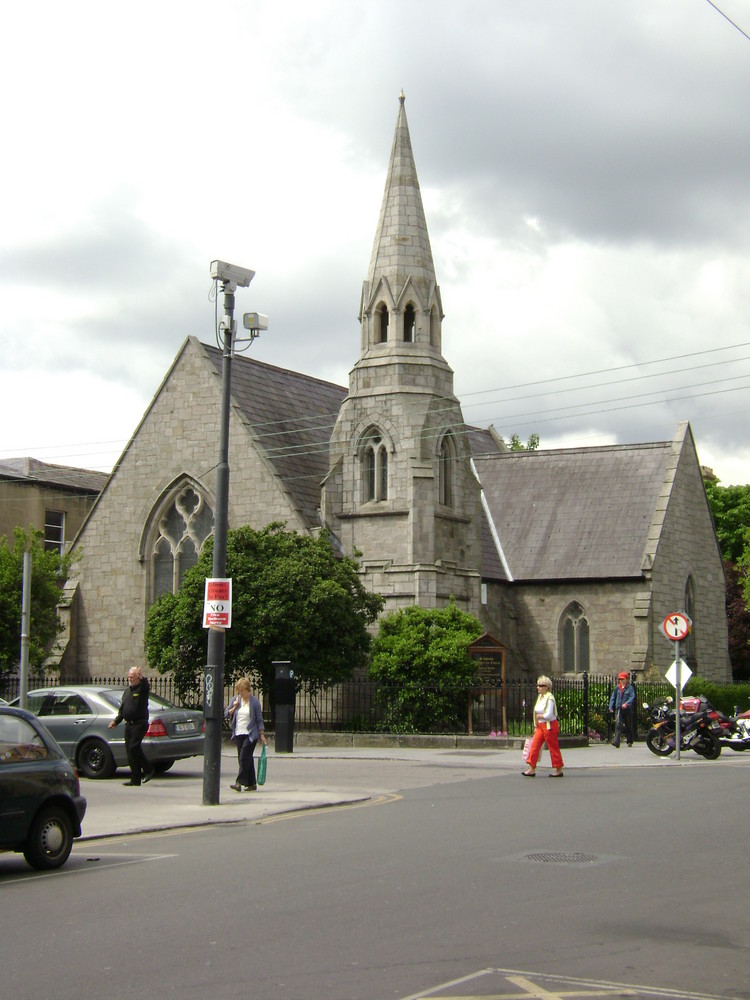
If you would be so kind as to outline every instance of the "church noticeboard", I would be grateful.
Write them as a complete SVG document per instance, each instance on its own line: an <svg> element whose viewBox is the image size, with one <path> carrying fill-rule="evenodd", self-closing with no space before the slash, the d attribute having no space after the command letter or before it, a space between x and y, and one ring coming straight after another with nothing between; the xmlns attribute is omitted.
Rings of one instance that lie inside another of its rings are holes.
<svg viewBox="0 0 750 1000"><path fill-rule="evenodd" d="M477 663L479 678L486 678L504 676L505 668L506 647L498 640L489 633L485 633L468 645L468 651L470 658Z"/></svg>
<svg viewBox="0 0 750 1000"><path fill-rule="evenodd" d="M507 732L506 703L506 647L498 640L489 633L485 633L468 645L469 656L477 665L477 669L480 685L483 681L494 687L500 678L501 703L501 718L500 727L503 732ZM473 730L472 709L472 695L469 699L468 733L472 734Z"/></svg>

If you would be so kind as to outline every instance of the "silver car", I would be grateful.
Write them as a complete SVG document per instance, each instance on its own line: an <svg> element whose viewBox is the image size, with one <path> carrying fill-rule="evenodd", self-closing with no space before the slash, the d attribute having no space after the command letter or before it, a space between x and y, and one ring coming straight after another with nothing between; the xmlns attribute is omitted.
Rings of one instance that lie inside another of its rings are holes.
<svg viewBox="0 0 750 1000"><path fill-rule="evenodd" d="M107 728L119 710L124 689L93 685L79 685L38 689L28 692L28 710L38 717L82 775L91 778L110 778L119 767L128 765L124 737L124 723L111 730ZM162 698L149 693L149 727L142 745L145 755L158 774L166 772L177 759L204 755L204 719L200 711L179 708ZM19 698L12 703L18 706Z"/></svg>

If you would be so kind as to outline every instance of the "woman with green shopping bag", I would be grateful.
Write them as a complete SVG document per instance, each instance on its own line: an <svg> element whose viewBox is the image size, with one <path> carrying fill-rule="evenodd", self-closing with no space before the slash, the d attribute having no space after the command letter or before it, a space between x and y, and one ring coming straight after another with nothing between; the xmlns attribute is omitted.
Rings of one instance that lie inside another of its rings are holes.
<svg viewBox="0 0 750 1000"><path fill-rule="evenodd" d="M236 791L257 791L257 783L253 753L259 739L265 748L266 742L260 701L251 692L251 682L246 676L238 680L235 686L235 695L226 710L225 715L231 719L231 739L236 742L239 766L239 772L236 781L229 786Z"/></svg>

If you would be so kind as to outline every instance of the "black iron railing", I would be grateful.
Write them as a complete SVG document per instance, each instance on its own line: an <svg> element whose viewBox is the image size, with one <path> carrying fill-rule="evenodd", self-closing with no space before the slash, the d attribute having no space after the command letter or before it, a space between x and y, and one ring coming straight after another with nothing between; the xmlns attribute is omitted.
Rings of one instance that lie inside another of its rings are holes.
<svg viewBox="0 0 750 1000"><path fill-rule="evenodd" d="M470 686L388 686L374 681L354 679L312 692L303 682L297 691L294 724L297 731L328 731L374 733L430 733L523 736L532 730L533 707L537 696L535 678L510 678L503 685L500 677L489 677ZM561 735L607 740L611 735L612 718L608 709L609 698L616 681L613 676L584 674L579 676L554 678L553 689L558 706ZM93 683L124 688L123 676L85 679L51 673L31 678L29 687L58 686ZM640 683L636 687L639 706L674 693L674 689L665 681ZM149 677L153 693L177 704L182 704L171 676ZM17 696L19 683L18 676L0 677L0 694L8 701ZM263 699L268 726L273 727L273 720L269 700ZM639 708L639 730L645 729L645 714ZM228 687L225 691L225 705L232 694Z"/></svg>

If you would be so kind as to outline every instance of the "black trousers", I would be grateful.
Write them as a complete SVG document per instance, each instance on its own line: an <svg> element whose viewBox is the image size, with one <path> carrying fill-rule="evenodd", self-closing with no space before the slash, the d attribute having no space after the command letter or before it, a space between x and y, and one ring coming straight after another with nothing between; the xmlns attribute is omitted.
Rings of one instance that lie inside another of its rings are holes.
<svg viewBox="0 0 750 1000"><path fill-rule="evenodd" d="M141 722L125 723L125 741L127 757L131 772L132 781L141 781L142 775L147 774L153 770L144 753L141 744L148 728L148 721Z"/></svg>
<svg viewBox="0 0 750 1000"><path fill-rule="evenodd" d="M253 753L258 740L251 740L249 736L245 734L236 737L239 768L239 773L237 779L237 783L241 785L252 787L256 785L256 776Z"/></svg>
<svg viewBox="0 0 750 1000"><path fill-rule="evenodd" d="M619 744L621 739L621 735L624 730L626 741L630 746L634 741L635 737L635 713L634 709L621 710L616 713L616 722L614 743Z"/></svg>

